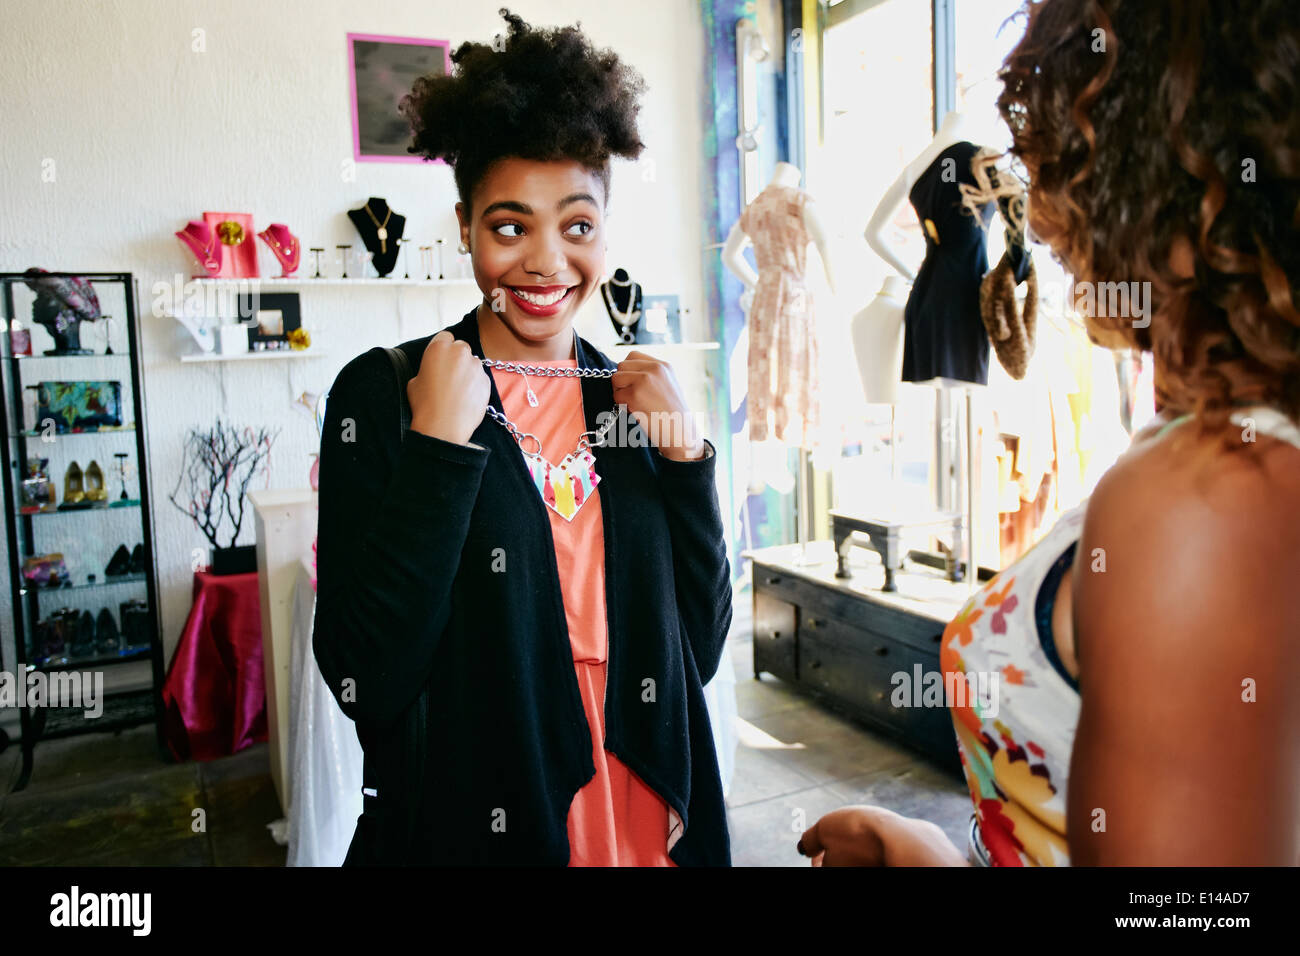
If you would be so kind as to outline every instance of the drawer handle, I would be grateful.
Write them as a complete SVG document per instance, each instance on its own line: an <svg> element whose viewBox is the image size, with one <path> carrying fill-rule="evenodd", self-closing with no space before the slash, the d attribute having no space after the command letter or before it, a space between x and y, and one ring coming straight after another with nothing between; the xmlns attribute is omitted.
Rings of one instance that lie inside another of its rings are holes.
<svg viewBox="0 0 1300 956"><path fill-rule="evenodd" d="M769 585L773 585L778 584L782 581L780 577L772 576L766 577L766 583Z"/></svg>
<svg viewBox="0 0 1300 956"><path fill-rule="evenodd" d="M889 650L887 646L880 646L876 648L875 653L879 656L885 656L888 654Z"/></svg>
<svg viewBox="0 0 1300 956"><path fill-rule="evenodd" d="M775 640L781 636L781 632L777 631L774 631L772 635Z"/></svg>
<svg viewBox="0 0 1300 956"><path fill-rule="evenodd" d="M818 626L818 621L814 618L809 618L808 622L809 627L814 628Z"/></svg>

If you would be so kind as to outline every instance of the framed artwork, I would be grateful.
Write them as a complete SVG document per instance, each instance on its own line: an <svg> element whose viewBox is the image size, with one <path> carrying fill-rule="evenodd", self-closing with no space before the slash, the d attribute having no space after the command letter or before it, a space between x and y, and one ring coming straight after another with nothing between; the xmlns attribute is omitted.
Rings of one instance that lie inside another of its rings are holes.
<svg viewBox="0 0 1300 956"><path fill-rule="evenodd" d="M410 92L417 78L431 73L445 75L450 72L449 41L443 40L348 33L347 39L354 160L358 162L428 162L422 158L405 152L411 141L410 125L397 110L401 98Z"/></svg>
<svg viewBox="0 0 1300 956"><path fill-rule="evenodd" d="M240 292L239 319L248 325L249 332L248 337L250 350L257 350L256 342L269 343L263 347L288 348L288 333L301 327L299 293L256 293ZM270 343L284 343L278 346Z"/></svg>

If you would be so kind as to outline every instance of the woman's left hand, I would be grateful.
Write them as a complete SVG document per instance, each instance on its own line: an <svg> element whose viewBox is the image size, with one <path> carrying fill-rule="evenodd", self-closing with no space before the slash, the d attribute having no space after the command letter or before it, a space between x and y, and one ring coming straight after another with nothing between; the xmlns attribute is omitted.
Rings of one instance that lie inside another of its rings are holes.
<svg viewBox="0 0 1300 956"><path fill-rule="evenodd" d="M640 426L649 440L664 456L674 460L696 460L704 457L707 450L685 401L670 364L633 349L619 365L611 378L615 402L626 406L629 414Z"/></svg>

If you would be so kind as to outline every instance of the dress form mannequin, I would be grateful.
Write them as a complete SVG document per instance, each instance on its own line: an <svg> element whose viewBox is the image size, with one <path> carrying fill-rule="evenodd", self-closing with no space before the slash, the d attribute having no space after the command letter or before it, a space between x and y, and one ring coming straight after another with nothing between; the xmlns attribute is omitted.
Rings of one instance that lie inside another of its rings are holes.
<svg viewBox="0 0 1300 956"><path fill-rule="evenodd" d="M850 326L855 355L867 403L896 404L898 400L903 341L903 320L909 282L899 276L886 276L880 291L870 303L852 317Z"/></svg>
<svg viewBox="0 0 1300 956"><path fill-rule="evenodd" d="M889 188L869 221L865 234L868 245L900 274L910 281L915 279L914 272L901 257L896 247L889 241L890 225L908 200L909 191L917 179L947 147L965 139L964 132L968 125L963 113L951 111L946 114L934 139L902 172L899 177Z"/></svg>
<svg viewBox="0 0 1300 956"><path fill-rule="evenodd" d="M373 254L373 264L379 276L386 277L396 265L399 248L398 240L403 234L405 218L391 211L385 200L379 197L370 197L364 207L348 210L348 215L360 234L367 250Z"/></svg>
<svg viewBox="0 0 1300 956"><path fill-rule="evenodd" d="M797 413L817 423L816 343L811 298L804 284L804 252L809 243L816 245L830 289L835 291L827 234L811 196L799 188L800 170L788 162L777 163L772 179L728 233L721 257L725 267L740 279L746 291L741 301L747 312L750 429L749 490L756 493L765 483L782 493L795 485L786 465L787 451L782 428ZM776 403L776 441L768 441L767 417L770 403ZM759 271L752 269L741 253L757 234L755 250ZM774 364L778 372L778 394L772 395L770 372ZM805 452L809 427L797 442Z"/></svg>
<svg viewBox="0 0 1300 956"><path fill-rule="evenodd" d="M914 281L916 276L891 240L890 225L904 205L912 201L912 191L923 176L933 176L932 168L941 155L965 143L967 153L977 149L964 137L970 126L963 113L952 111L946 114L934 139L903 171L886 192L869 223L865 235L868 245L901 274ZM964 388L985 383L987 372L987 336L979 328L978 299L979 281L988 270L986 261L969 275L969 292L974 298L969 305L970 316L952 330L953 348L970 357L972 361L953 363L967 367L960 377L942 375L919 377L904 368L903 379L944 388ZM954 188L972 178L971 170L958 163L951 171L954 178L948 178L949 170L942 171L945 182L952 183ZM930 261L942 238L936 234L930 237L936 244L927 249L926 261ZM913 294L931 291L914 285ZM917 363L923 368L933 363L927 359ZM928 330L932 344L936 331ZM924 305L933 305L936 299L932 298ZM924 224L929 230L934 225L928 221ZM913 333L909 325L905 338ZM985 354L974 355L977 349ZM983 256L981 243L979 255Z"/></svg>
<svg viewBox="0 0 1300 956"><path fill-rule="evenodd" d="M741 253L750 240L737 222L729 232L721 257L724 265L741 280L747 293L753 293L759 277ZM819 253L829 286L834 291L834 286L826 231L811 198L803 206L803 223ZM802 177L798 167L786 162L780 162L776 166L770 185L776 185L797 188Z"/></svg>
<svg viewBox="0 0 1300 956"><path fill-rule="evenodd" d="M614 271L610 280L601 285L601 296L611 320L623 343L631 344L635 342L636 330L640 320L642 305L642 287L632 280L625 269L619 268Z"/></svg>
<svg viewBox="0 0 1300 956"><path fill-rule="evenodd" d="M969 372L972 366L978 369L982 360L986 382L988 342L978 310L979 282L987 271L986 259L981 268L976 260L983 256L982 240L973 247L969 241L971 224L947 222L941 230L928 220L924 224L927 233L926 282L916 283L917 277L890 239L892 223L905 203L912 203L914 189L923 195L935 185L933 168L944 153L959 154L969 167L969 154L979 150L968 138L969 123L961 112L952 111L945 115L933 140L903 171L887 191L871 218L864 236L870 247L901 274L914 282L905 311L905 355L900 378L936 387L936 422L946 422L954 409L949 399L955 389L963 390L966 398L964 439L964 496L952 483L942 480L937 490L940 508L966 511L964 542L968 569L977 567L974 549L973 454L970 446L973 427L972 390L981 383L980 376ZM968 368L966 379L941 375L923 379L908 368L906 353L914 306L919 304L916 314L929 322L923 333L928 337L918 354L922 356L916 367L948 364L934 360L934 350L953 349L941 359L960 358L967 361L951 363ZM941 171L943 182L959 193L959 184L973 179L973 173L958 162L950 179L946 169ZM937 270L933 267L954 252L954 245L961 250L959 265ZM959 320L936 331L933 320L956 315ZM947 462L948 474L956 476L958 461ZM967 581L973 589L978 576L969 572ZM961 290L960 297L949 294Z"/></svg>

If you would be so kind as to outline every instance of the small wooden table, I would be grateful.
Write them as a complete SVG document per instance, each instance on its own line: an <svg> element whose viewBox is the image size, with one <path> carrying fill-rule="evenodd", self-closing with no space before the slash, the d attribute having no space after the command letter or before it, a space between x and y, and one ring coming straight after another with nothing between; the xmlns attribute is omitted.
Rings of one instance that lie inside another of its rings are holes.
<svg viewBox="0 0 1300 956"><path fill-rule="evenodd" d="M946 559L947 576L950 581L959 582L963 579L963 568L956 556L961 553L963 520L960 513L938 512L899 519L874 518L830 509L834 547L837 555L836 577L847 578L851 576L847 559L850 546L861 541L853 538L853 532L862 532L868 536L870 547L880 555L885 572L883 591L890 592L897 591L895 573L902 570L907 553L902 537L904 531L929 528L952 528L953 545Z"/></svg>

